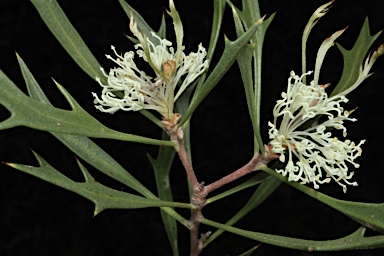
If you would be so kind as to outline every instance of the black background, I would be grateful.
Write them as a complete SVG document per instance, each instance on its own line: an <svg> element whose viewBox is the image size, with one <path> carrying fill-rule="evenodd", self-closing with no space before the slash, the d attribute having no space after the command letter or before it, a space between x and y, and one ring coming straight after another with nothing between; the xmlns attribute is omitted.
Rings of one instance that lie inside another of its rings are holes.
<svg viewBox="0 0 384 256"><path fill-rule="evenodd" d="M82 197L2 165L0 172L0 255L170 255L170 249L161 224L158 208L122 211L108 210L93 218L93 204ZM100 88L94 80L83 73L51 34L30 2L19 0L1 0L0 5L0 67L22 90L26 91L15 55L15 50L22 57L48 96L56 107L68 109L68 105L51 80L52 77L66 88L87 111L107 126L125 132L158 138L161 131L139 114L123 112L110 115L98 112L93 106L91 92L100 92ZM252 132L238 69L235 65L197 110L192 119L192 142L194 166L199 180L209 183L225 175L246 163L252 155ZM382 157L382 127L383 109L384 59L379 59L373 70L375 74L349 96L348 109L358 108L354 115L359 121L349 125L349 137L354 140L367 139L363 147L363 155L358 161L361 165L354 177L360 186L348 188L346 195L337 184L322 185L321 192L343 199L380 203L384 202L383 172L379 162ZM241 228L286 236L318 240L339 238L356 230L359 225L328 207L283 184L268 200L236 225ZM278 12L267 34L264 48L262 124L270 120L273 105L285 88L290 70L300 73L301 36L304 27L314 10L326 1L310 1L300 0L280 1L261 1L262 13ZM132 50L133 46L122 34L128 34L128 20L117 1L103 0L83 0L79 1L60 1L61 6L101 65L108 69L114 65L103 56L110 53L111 43L120 51ZM30 148L34 150L60 171L74 180L82 181L74 155L52 136L44 132L20 127L0 132L0 161L37 165ZM322 41L335 31L350 26L338 42L347 48L351 47L366 16L369 16L371 31L375 33L384 28L384 20L382 13L383 1L356 1L338 0L328 14L315 27L308 41L308 66L313 69L317 50ZM157 147L99 139L95 141L145 185L155 192L155 181L145 153L155 155ZM175 1L184 25L186 51L195 50L200 41L207 47L209 41L212 7L210 1ZM202 255L237 255L259 243L230 234L224 234L204 250ZM249 189L204 209L205 217L224 223L244 204L253 191ZM142 1L134 0L131 4L148 22L152 27L157 28L167 1L149 0ZM336 84L342 71L341 55L334 46L328 53L320 81ZM175 161L171 179L176 201L187 202L186 179L179 161ZM309 255L311 253L262 245L254 255ZM338 252L315 252L310 255L383 255L384 249ZM181 225L179 229L181 255L189 255L189 233ZM227 6L223 32L231 40L235 39L230 11ZM125 187L108 179L89 167L96 179L119 190L131 191ZM169 38L174 39L171 18L167 17ZM6 110L0 106L0 121L8 115ZM384 42L382 34L372 49ZM262 129L262 136L267 140L266 124ZM219 53L224 48L221 35ZM220 55L216 54L212 62L216 63ZM204 232L213 229L202 226ZM189 212L180 211L186 218Z"/></svg>

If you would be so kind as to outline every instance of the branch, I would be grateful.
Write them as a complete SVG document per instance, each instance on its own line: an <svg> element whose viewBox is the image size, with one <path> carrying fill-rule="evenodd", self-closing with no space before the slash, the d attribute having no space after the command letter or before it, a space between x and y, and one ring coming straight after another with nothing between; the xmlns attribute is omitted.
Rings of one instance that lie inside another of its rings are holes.
<svg viewBox="0 0 384 256"><path fill-rule="evenodd" d="M277 157L275 154L271 153L268 146L265 146L266 152L266 154L264 155L257 154L253 156L253 157L247 164L230 174L206 186L205 187L205 193L208 194L214 190L239 178L253 171L259 170L261 167L267 165L269 162Z"/></svg>

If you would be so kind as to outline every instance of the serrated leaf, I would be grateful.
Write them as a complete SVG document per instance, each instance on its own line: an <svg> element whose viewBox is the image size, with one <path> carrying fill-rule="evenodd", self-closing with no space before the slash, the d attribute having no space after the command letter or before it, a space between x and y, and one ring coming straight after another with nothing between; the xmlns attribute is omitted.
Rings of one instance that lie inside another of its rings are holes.
<svg viewBox="0 0 384 256"><path fill-rule="evenodd" d="M84 72L88 74L93 79L99 77L104 83L106 82L105 77L100 70L101 66L93 55L76 30L66 16L56 0L52 0L48 1L44 0L31 0L43 20L52 33L68 53Z"/></svg>
<svg viewBox="0 0 384 256"><path fill-rule="evenodd" d="M149 199L109 188L94 180L87 170L79 162L79 165L83 173L86 180L85 182L76 182L66 177L51 166L41 157L35 153L35 156L39 163L39 167L35 167L31 166L12 163L8 163L6 164L16 169L34 176L51 183L55 185L76 193L95 203L95 215L106 209L130 209L152 207L176 207L188 208L192 207L188 204L172 202L168 202L154 199Z"/></svg>
<svg viewBox="0 0 384 256"><path fill-rule="evenodd" d="M51 133L78 156L106 175L137 191L144 196L151 199L159 199L138 181L118 163L113 158L87 137L52 132L54 133ZM18 59L23 76L26 83L29 95L34 99L48 105L52 105L49 101L22 59L18 55ZM187 226L187 220L182 217L171 208L167 207L160 208L169 215L176 219L185 226Z"/></svg>
<svg viewBox="0 0 384 256"><path fill-rule="evenodd" d="M261 169L266 172L278 178L289 185L320 201L328 205L333 208L358 222L364 226L379 232L384 233L384 203L368 203L356 202L341 200L333 198L311 188L296 182L288 182L287 178L279 174L275 171L267 167L262 167Z"/></svg>
<svg viewBox="0 0 384 256"><path fill-rule="evenodd" d="M341 52L343 57L344 66L343 67L343 72L340 80L334 89L331 95L332 96L344 91L355 83L359 75L359 70L361 66L368 51L375 40L377 39L381 32L379 32L372 36L370 35L369 24L368 18L366 18L358 37L352 49L348 50L343 47L338 43L337 46Z"/></svg>
<svg viewBox="0 0 384 256"><path fill-rule="evenodd" d="M59 5L56 0L49 1L35 0L31 0L45 23L52 33L67 52L83 71L89 75L92 79L99 78L103 84L108 84L105 76L100 69L101 66L88 48ZM163 128L158 118L154 118L152 114L146 110L142 110L139 112L157 125ZM159 33L164 34L165 32L165 23L163 18ZM137 39L131 37L127 37L135 43L138 43ZM119 97L121 96L119 92L114 93ZM143 27L141 20L139 25ZM154 36L150 35L151 39Z"/></svg>
<svg viewBox="0 0 384 256"><path fill-rule="evenodd" d="M254 153L258 153L260 149L263 154L263 144L260 133L260 104L261 100L260 96L261 88L261 71L262 51L265 34L274 17L273 13L267 20L263 21L260 27L256 32L252 40L252 43L243 48L240 52L237 58L241 74L242 79L245 89L247 104L252 124L254 136ZM239 11L236 7L232 5L232 11L233 13L236 31L238 37L244 34L243 24L246 27L253 23L256 18L260 17L259 8L257 1L248 1L243 3L243 11ZM251 64L254 60L253 71Z"/></svg>
<svg viewBox="0 0 384 256"><path fill-rule="evenodd" d="M97 138L106 138L113 139L158 145L174 146L174 142L153 139L135 135L119 132L106 127L86 112L62 86L56 83L58 88L72 107L71 111L48 106L27 96L0 70L0 81L2 85L0 88L0 103L6 107L11 113L10 117L0 123L0 130L20 126L24 126L40 130L85 136Z"/></svg>
<svg viewBox="0 0 384 256"><path fill-rule="evenodd" d="M219 223L206 219L202 219L200 222L204 224L236 234L253 240L272 245L288 248L312 252L313 251L338 251L345 250L364 249L379 248L384 247L384 235L365 237L364 238L365 228L361 227L353 233L345 237L333 240L318 241L301 239L255 232L237 228Z"/></svg>
<svg viewBox="0 0 384 256"><path fill-rule="evenodd" d="M158 197L162 200L169 201L173 201L172 191L170 184L169 175L175 154L175 149L168 147L160 147L158 155L156 159L152 158L148 153L148 158L151 164L154 171L158 194ZM175 219L161 211L161 215L168 239L171 245L173 254L174 256L179 255L178 249L178 245L177 224ZM168 137L164 131L163 133L163 139Z"/></svg>
<svg viewBox="0 0 384 256"><path fill-rule="evenodd" d="M110 156L92 141L86 137L53 132L50 134L52 134L76 154L83 159L105 174L111 177L133 189L147 197L156 199L156 197L119 164ZM17 57L30 97L47 105L52 106L52 105L31 73L23 60L18 55Z"/></svg>

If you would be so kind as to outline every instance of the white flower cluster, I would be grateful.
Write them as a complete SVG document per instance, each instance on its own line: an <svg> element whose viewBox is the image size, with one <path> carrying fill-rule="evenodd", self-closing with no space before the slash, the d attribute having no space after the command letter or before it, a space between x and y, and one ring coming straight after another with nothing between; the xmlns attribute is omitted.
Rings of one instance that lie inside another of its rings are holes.
<svg viewBox="0 0 384 256"><path fill-rule="evenodd" d="M361 66L356 80L351 84L336 91L333 96L329 97L325 90L330 84L320 85L319 81L320 73L324 59L328 50L333 46L335 41L346 29L339 30L323 41L317 53L313 77L313 79L308 86L305 78L313 72L306 72L306 43L311 30L321 17L328 12L333 0L316 9L305 28L302 39L302 75L298 76L292 71L288 83L287 93L282 92L282 99L277 101L273 111L274 119L273 123L269 122L269 134L271 151L279 156L280 161L286 163L285 169L275 170L288 178L289 181L297 181L303 184L313 183L315 189L319 188L319 184L328 183L332 179L342 186L345 193L347 189L346 185L358 186L356 182L349 182L354 173L348 171L347 163L358 169L359 165L354 161L362 154L361 146L366 140L361 141L357 144L349 140L341 141L330 132L337 130L342 130L344 138L348 133L343 121L357 121L348 115L352 112L344 111L340 104L349 101L345 96L354 90L366 79L370 76L370 70L378 57L384 54L384 45L379 46L376 51L369 55ZM277 119L282 120L279 124Z"/></svg>
<svg viewBox="0 0 384 256"><path fill-rule="evenodd" d="M133 17L131 19L130 28L133 33L138 39L139 43L135 45L136 54L149 64L155 73L155 77L149 76L138 68L134 61L135 52L131 51L120 56L112 45L112 49L115 53L116 59L108 55L105 56L115 62L118 66L114 68L107 74L102 70L107 79L107 85L102 84L99 78L95 78L103 88L100 98L94 93L96 108L103 112L113 113L120 109L127 111L137 111L143 109L155 110L160 113L165 120L172 120L174 113L173 114L174 103L188 86L208 68L208 60L204 60L207 53L204 47L200 44L197 52L193 52L188 55L184 53L184 46L182 45L183 35L183 30L179 16L171 0L170 3L171 10L169 13L174 20L177 43L177 50L175 51L170 41L162 39L152 32L152 41L137 29L137 24Z"/></svg>
<svg viewBox="0 0 384 256"><path fill-rule="evenodd" d="M345 110L339 105L348 101L346 97L342 95L336 95L330 98L325 91L325 86L316 84L312 81L309 86L303 83L303 78L313 72L309 72L299 77L292 71L289 79L287 92L282 92L282 99L277 101L273 111L274 119L273 123L269 122L269 134L271 149L273 153L280 154L279 160L284 163L287 162L285 169L275 170L288 178L289 181L297 181L303 184L309 183L313 183L315 189L319 188L318 184L327 183L332 179L342 186L344 191L347 189L345 184L357 186L357 182L349 182L354 172L348 172L348 168L347 163L351 164L356 168L360 167L354 160L361 155L362 150L360 146L364 143L364 139L357 144L349 140L342 141L332 135L331 130L334 129L343 131L343 136L347 136L347 131L344 125L344 121L356 121L356 119L349 117L349 112ZM314 122L309 128L302 128L310 119ZM281 123L276 122L282 118ZM321 116L322 119L314 119Z"/></svg>

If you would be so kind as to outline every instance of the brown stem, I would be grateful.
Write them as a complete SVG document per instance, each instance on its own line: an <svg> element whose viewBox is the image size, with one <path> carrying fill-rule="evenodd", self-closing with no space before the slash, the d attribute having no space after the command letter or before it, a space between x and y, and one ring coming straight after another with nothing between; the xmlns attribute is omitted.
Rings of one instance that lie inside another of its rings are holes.
<svg viewBox="0 0 384 256"><path fill-rule="evenodd" d="M206 186L205 187L205 193L208 194L214 190L237 179L249 173L258 169L261 165L266 165L269 161L269 159L264 157L261 155L255 155L247 164L230 174Z"/></svg>
<svg viewBox="0 0 384 256"><path fill-rule="evenodd" d="M198 182L194 171L190 161L184 145L183 139L177 141L178 143L178 148L177 152L182 163L185 169L192 187L193 188L199 186L199 182Z"/></svg>
<svg viewBox="0 0 384 256"><path fill-rule="evenodd" d="M181 127L179 128L176 126L181 116L182 115L175 113L171 119L166 119L162 121L167 132L171 139L171 140L176 142L175 150L176 150L183 165L186 171L188 177L191 184L194 189L199 186L199 182L198 182L192 166L185 148L183 137L183 131Z"/></svg>
<svg viewBox="0 0 384 256"><path fill-rule="evenodd" d="M198 236L200 220L203 219L202 210L205 205L207 195L214 190L239 178L253 171L258 170L260 166L265 165L273 159L278 157L277 155L273 154L268 146L266 146L266 155L256 155L245 165L234 172L209 185L205 186L203 182L199 184L184 145L182 128L177 128L177 124L180 118L180 114L175 114L171 117L162 121L168 134L173 141L177 142L175 148L186 171L189 180L193 189L193 193L191 199L191 203L193 207L190 220L189 221L188 226L190 230L190 256L198 256L202 250L205 241L211 233L209 232L202 235L200 240Z"/></svg>
<svg viewBox="0 0 384 256"><path fill-rule="evenodd" d="M195 207L192 211L191 217L189 222L190 230L190 235L191 249L190 256L198 256L201 251L203 247L201 244L203 243L206 238L207 237L203 236L199 240L198 236L200 221L203 217L202 212L202 210L205 204L207 195L205 192L204 182L194 187L193 192L191 199L191 204Z"/></svg>
<svg viewBox="0 0 384 256"><path fill-rule="evenodd" d="M175 148L184 167L186 171L189 180L193 189L193 193L191 199L191 203L194 207L192 211L190 220L188 225L190 230L190 256L196 256L200 253L202 248L199 244L200 244L198 236L200 222L199 221L202 217L202 208L204 207L206 199L206 195L204 192L204 183L199 183L194 172L192 165L189 158L184 144L183 137L183 131L181 127L179 128L176 126L180 118L180 114L175 114L171 119L163 120L162 122L168 134L173 141L177 142Z"/></svg>
<svg viewBox="0 0 384 256"><path fill-rule="evenodd" d="M191 218L189 222L190 226L190 256L197 256L200 252L199 247L198 249L199 241L198 236L199 228L199 224L200 224L198 220L200 218L201 212L201 208L197 209L194 209L192 212Z"/></svg>

